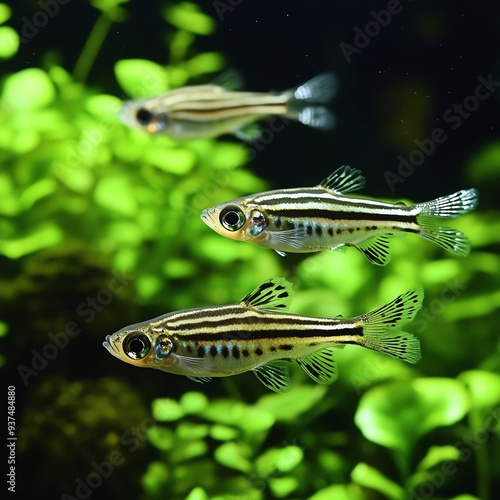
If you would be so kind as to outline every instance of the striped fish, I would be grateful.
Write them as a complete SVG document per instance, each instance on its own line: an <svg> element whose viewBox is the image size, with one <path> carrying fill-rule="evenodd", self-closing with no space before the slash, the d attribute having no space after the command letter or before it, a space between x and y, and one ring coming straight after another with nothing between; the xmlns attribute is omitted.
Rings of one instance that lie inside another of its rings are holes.
<svg viewBox="0 0 500 500"><path fill-rule="evenodd" d="M224 377L252 371L267 388L277 392L285 392L291 389L290 367L286 361L295 360L314 381L321 384L332 384L338 376L335 357L335 348L351 344L382 352L410 363L416 363L420 358L420 341L411 334L401 331L399 324L413 319L422 304L423 292L419 289L402 294L388 304L370 313L349 319L325 319L296 315L285 312L291 300L291 284L283 278L276 278L265 282L239 302L231 305L200 308L169 313L154 319L126 327L107 337L103 345L115 357L135 366L152 368L188 377L199 382L206 382L212 377Z"/></svg>
<svg viewBox="0 0 500 500"><path fill-rule="evenodd" d="M330 73L324 73L295 88L281 93L264 93L229 91L219 85L207 85L183 87L152 98L125 101L119 114L122 121L129 126L151 133L159 133L178 139L212 138L227 133L232 133L246 140L256 139L258 130L251 126L255 121L271 116L280 116L297 120L306 125L320 129L331 129L334 124L334 117L322 104L328 102L333 96L336 90L336 77Z"/></svg>
<svg viewBox="0 0 500 500"><path fill-rule="evenodd" d="M477 206L478 194L475 189L462 190L448 196L409 206L347 196L346 194L364 187L365 180L360 171L343 165L317 186L310 188L298 188L277 190L252 195L217 205L203 211L201 218L211 228L221 235L235 240L252 242L276 250L279 254L312 252L352 245L365 255L371 263L385 266L390 260L388 236L400 233L413 233L461 256L466 256L470 250L470 243L463 233L440 224L440 219L456 217L469 212Z"/></svg>

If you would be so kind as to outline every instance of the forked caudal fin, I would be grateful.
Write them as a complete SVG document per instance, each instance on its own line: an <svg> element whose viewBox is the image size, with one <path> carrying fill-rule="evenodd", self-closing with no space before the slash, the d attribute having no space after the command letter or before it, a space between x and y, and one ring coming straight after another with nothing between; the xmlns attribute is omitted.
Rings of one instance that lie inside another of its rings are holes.
<svg viewBox="0 0 500 500"><path fill-rule="evenodd" d="M403 331L399 328L399 324L412 320L422 305L423 295L423 290L418 288L397 297L391 302L372 312L360 317L364 323L363 328L363 340L362 344L367 348L385 353L402 360L411 363L416 363L421 358L420 349L420 342L413 334Z"/></svg>
<svg viewBox="0 0 500 500"><path fill-rule="evenodd" d="M416 207L421 212L417 216L417 221L421 228L420 236L440 246L445 249L465 257L469 254L471 245L468 239L462 232L446 226L441 226L438 221L439 218L454 218L467 213L475 209L478 203L478 192L474 189L462 190L447 196L441 197L431 201L417 204Z"/></svg>
<svg viewBox="0 0 500 500"><path fill-rule="evenodd" d="M327 103L333 98L337 91L337 79L333 73L325 73L316 76L310 80L294 89L288 91L291 95L288 105L288 111L287 116L297 120L306 125L315 128L327 130L332 128L335 124L335 117L326 107L318 105Z"/></svg>

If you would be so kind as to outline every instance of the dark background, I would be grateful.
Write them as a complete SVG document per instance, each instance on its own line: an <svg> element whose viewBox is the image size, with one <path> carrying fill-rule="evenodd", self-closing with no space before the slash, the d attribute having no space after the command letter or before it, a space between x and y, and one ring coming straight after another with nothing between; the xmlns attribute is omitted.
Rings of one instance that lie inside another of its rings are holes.
<svg viewBox="0 0 500 500"><path fill-rule="evenodd" d="M199 0L202 10L218 21L218 28L214 36L198 37L196 48L200 51L215 50L226 54L229 66L242 73L246 89L260 91L288 89L324 71L335 71L340 81L339 93L331 105L337 117L336 131L324 134L295 123L276 136L273 145L257 156L250 167L279 187L314 185L340 165L346 163L361 169L369 181L366 195L411 198L415 200L429 199L465 186L463 171L471 156L498 135L499 98L496 94L481 103L478 109L454 131L441 119L446 110L473 94L479 76L498 75L498 22L500 10L494 2L436 1L401 1L402 10L348 63L340 48L341 43L354 44L355 28L363 30L372 17L371 11L387 10L388 2L310 0L293 1ZM168 55L165 41L170 27L157 13L164 2L134 0L125 6L130 15L126 22L114 25L86 82L107 93L122 95L113 75L113 63L122 58L143 58L166 64ZM97 11L85 3L74 0L61 8L65 13L56 16L34 41L22 47L22 60L29 66L41 65L47 51L71 71L97 16ZM400 154L406 158L416 147L414 140L428 138L435 127L442 127L448 134L448 138L416 171L409 182L397 185L395 193L391 192L383 175L386 170L396 172ZM39 8L36 1L15 2L12 24L22 26L22 15L29 16Z"/></svg>

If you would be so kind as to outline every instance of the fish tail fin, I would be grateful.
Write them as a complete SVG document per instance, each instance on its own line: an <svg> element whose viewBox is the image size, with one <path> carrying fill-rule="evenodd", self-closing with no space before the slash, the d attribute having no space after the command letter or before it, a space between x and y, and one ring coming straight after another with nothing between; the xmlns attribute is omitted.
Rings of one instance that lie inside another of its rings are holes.
<svg viewBox="0 0 500 500"><path fill-rule="evenodd" d="M454 218L467 213L475 209L478 203L478 191L475 189L467 189L426 202L416 204L415 207L420 215L427 216L431 216L441 218Z"/></svg>
<svg viewBox="0 0 500 500"><path fill-rule="evenodd" d="M436 219L449 218L454 218L471 211L477 207L478 201L478 192L474 189L468 189L459 191L450 195L441 197L434 200L417 204L415 207L419 212L417 216L417 223L421 226L420 236L440 246L461 256L468 256L471 246L469 240L462 232L446 226L441 226Z"/></svg>
<svg viewBox="0 0 500 500"><path fill-rule="evenodd" d="M337 91L337 77L332 73L323 73L315 77L303 84L287 92L291 96L288 105L288 109L287 116L297 120L306 125L316 128L326 130L333 128L335 124L335 118L331 111L324 106L319 106L328 102L333 98Z"/></svg>
<svg viewBox="0 0 500 500"><path fill-rule="evenodd" d="M423 292L421 287L407 292L397 297L391 302L374 311L360 317L363 323L363 339L361 343L364 347L387 354L410 363L415 363L421 359L420 346L420 341L412 334L401 330L398 324L412 320L422 306Z"/></svg>
<svg viewBox="0 0 500 500"><path fill-rule="evenodd" d="M469 240L461 231L445 226L441 226L433 217L427 216L418 216L417 221L420 227L420 236L438 245L446 250L451 251L460 256L466 257L470 253L471 245Z"/></svg>

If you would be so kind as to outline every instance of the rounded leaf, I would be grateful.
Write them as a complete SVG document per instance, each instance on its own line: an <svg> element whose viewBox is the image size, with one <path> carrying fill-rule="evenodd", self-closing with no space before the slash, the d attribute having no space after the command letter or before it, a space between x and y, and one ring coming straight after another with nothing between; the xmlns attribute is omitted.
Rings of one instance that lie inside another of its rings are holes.
<svg viewBox="0 0 500 500"><path fill-rule="evenodd" d="M479 409L489 408L498 405L500 402L500 375L488 371L480 370L469 370L460 374L457 378L463 382L469 392L472 406Z"/></svg>
<svg viewBox="0 0 500 500"><path fill-rule="evenodd" d="M51 104L55 97L55 89L53 84L49 77L43 70L36 68L30 68L15 73L7 78L5 82L2 98L11 107L17 109L35 109L42 108Z"/></svg>
<svg viewBox="0 0 500 500"><path fill-rule="evenodd" d="M152 61L140 59L128 59L126 60L121 60L116 63L114 68L116 79L124 91L133 98L140 98L154 96L160 94L169 90L167 71L163 67Z"/></svg>
<svg viewBox="0 0 500 500"><path fill-rule="evenodd" d="M6 59L10 58L16 54L19 48L20 41L19 36L16 31L12 28L7 26L2 26L0 29L0 59Z"/></svg>
<svg viewBox="0 0 500 500"><path fill-rule="evenodd" d="M450 425L462 419L468 410L469 398L462 384L456 380L444 378L419 378L409 383L399 382L381 385L370 390L362 396L355 417L355 422L367 439L386 447L404 451L411 448L418 439L436 427Z"/></svg>

